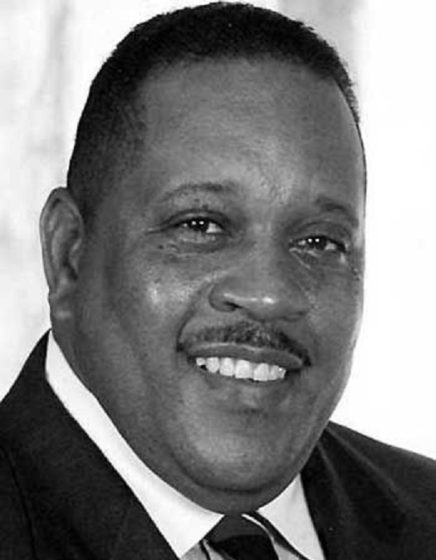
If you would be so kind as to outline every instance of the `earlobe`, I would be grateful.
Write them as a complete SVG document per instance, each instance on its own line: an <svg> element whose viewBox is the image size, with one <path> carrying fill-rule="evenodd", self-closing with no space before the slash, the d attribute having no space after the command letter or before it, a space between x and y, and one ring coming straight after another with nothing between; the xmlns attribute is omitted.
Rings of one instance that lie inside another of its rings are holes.
<svg viewBox="0 0 436 560"><path fill-rule="evenodd" d="M79 209L66 188L58 188L51 192L41 214L40 221L40 232L44 269L49 289L49 298L52 315L60 319L70 315L70 296L75 290L79 273L80 256L83 249L85 232L82 218Z"/></svg>

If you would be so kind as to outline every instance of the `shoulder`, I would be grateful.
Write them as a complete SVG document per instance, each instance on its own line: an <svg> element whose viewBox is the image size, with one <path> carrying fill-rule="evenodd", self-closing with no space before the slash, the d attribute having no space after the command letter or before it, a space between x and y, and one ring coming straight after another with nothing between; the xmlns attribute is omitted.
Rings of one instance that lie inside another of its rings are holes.
<svg viewBox="0 0 436 560"><path fill-rule="evenodd" d="M323 437L327 438L331 440L330 445L335 445L342 448L343 451L359 457L368 464L383 470L387 469L392 477L400 480L413 478L418 474L427 479L436 492L436 461L432 459L419 454L384 443L345 427L334 423L330 423L327 428Z"/></svg>
<svg viewBox="0 0 436 560"><path fill-rule="evenodd" d="M350 471L355 475L363 475L390 489L391 493L400 501L411 508L425 509L436 518L436 461L418 454L386 444L347 428L336 424L330 423L322 437L322 444L338 464L338 469Z"/></svg>
<svg viewBox="0 0 436 560"><path fill-rule="evenodd" d="M32 551L30 526L23 497L20 490L18 478L14 470L13 463L6 449L0 446L0 558L14 560L29 560L34 558Z"/></svg>
<svg viewBox="0 0 436 560"><path fill-rule="evenodd" d="M350 558L433 558L433 552L436 548L436 461L380 442L334 423L329 423L302 472L303 482L309 507L320 535L328 543L339 544L344 538L353 553L348 554Z"/></svg>
<svg viewBox="0 0 436 560"><path fill-rule="evenodd" d="M13 386L0 403L0 559L5 560L30 560L34 558L33 547L33 527L28 506L28 499L26 488L29 482L19 459L20 455L19 451L24 435L28 438L31 431L35 432L35 422L29 410L38 406L38 414L42 413L37 402L39 392L34 388L39 386L38 379L43 376L47 338L46 334L34 349Z"/></svg>

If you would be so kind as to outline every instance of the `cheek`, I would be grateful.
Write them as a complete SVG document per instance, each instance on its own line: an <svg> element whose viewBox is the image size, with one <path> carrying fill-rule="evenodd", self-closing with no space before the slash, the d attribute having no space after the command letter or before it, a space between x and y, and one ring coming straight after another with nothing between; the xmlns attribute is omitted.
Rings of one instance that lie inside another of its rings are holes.
<svg viewBox="0 0 436 560"><path fill-rule="evenodd" d="M192 312L198 293L200 281L187 274L183 266L178 266L174 260L155 259L152 255L133 255L129 258L109 265L105 274L110 308L117 316L117 320L128 333L130 339L143 346L146 340L173 337L172 343L175 344L178 331Z"/></svg>
<svg viewBox="0 0 436 560"><path fill-rule="evenodd" d="M330 287L326 287L320 300L316 312L316 329L319 334L319 360L324 364L326 369L330 369L332 376L347 377L351 364L352 355L359 331L362 313L363 292L361 281L347 280Z"/></svg>
<svg viewBox="0 0 436 560"><path fill-rule="evenodd" d="M362 311L363 295L363 267L353 267L352 264L334 268L316 268L305 271L305 275L301 278L301 282L305 287L306 294L312 305L312 309L317 321L319 329L324 333L331 329L333 337L338 330L344 334L353 332L359 322Z"/></svg>
<svg viewBox="0 0 436 560"><path fill-rule="evenodd" d="M312 330L316 337L314 367L311 375L307 377L306 394L307 400L305 404L307 410L311 410L313 415L322 419L321 424L328 419L341 396L349 377L351 369L353 352L359 331L362 308L362 293L361 284L349 281L325 288L318 298L316 307L313 311L312 320ZM302 416L305 411L301 410Z"/></svg>

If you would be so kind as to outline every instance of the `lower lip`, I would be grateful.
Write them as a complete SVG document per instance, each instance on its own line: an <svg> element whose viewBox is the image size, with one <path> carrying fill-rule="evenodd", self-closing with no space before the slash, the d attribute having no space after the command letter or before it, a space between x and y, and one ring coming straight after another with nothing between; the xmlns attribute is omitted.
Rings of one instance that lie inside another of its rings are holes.
<svg viewBox="0 0 436 560"><path fill-rule="evenodd" d="M190 390L201 391L197 394L207 398L208 405L213 410L216 406L220 410L232 415L249 412L271 415L280 414L284 406L288 410L289 400L295 398L300 391L298 386L303 369L296 371L288 371L283 379L271 381L256 381L249 379L242 379L209 372L197 365L193 359L189 358L185 353L184 358L185 363L188 367L188 375L194 375L197 381L195 383L196 389L191 385ZM200 381L200 386L196 384Z"/></svg>

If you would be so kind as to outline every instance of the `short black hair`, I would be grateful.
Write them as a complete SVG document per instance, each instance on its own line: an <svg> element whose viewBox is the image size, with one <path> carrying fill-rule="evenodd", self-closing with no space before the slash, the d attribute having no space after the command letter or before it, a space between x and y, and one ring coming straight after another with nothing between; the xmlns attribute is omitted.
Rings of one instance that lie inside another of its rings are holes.
<svg viewBox="0 0 436 560"><path fill-rule="evenodd" d="M134 164L145 129L135 106L135 94L153 70L164 69L180 63L192 63L210 60L271 58L288 61L306 67L319 77L335 82L346 100L358 129L359 123L357 104L351 80L345 66L335 49L306 25L273 11L240 3L217 2L193 8L185 8L155 17L136 26L119 44L103 65L93 81L78 127L75 144L68 171L67 184L86 222L91 220L99 201L122 173L126 173Z"/></svg>

